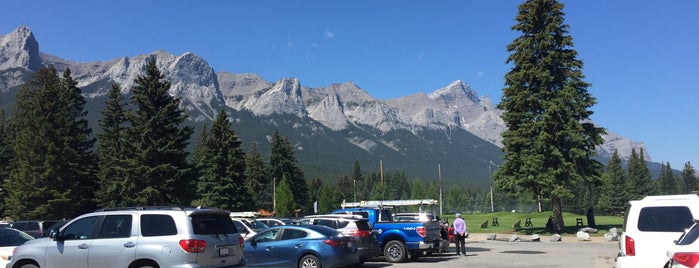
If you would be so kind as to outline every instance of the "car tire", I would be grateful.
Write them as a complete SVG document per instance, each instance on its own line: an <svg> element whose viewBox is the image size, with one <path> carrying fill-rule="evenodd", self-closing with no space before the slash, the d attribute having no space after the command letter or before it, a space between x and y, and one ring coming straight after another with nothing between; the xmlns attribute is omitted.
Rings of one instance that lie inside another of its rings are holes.
<svg viewBox="0 0 699 268"><path fill-rule="evenodd" d="M391 263L398 263L405 262L407 258L407 250L405 245L401 241L395 240L390 240L384 248L384 255L387 261Z"/></svg>
<svg viewBox="0 0 699 268"><path fill-rule="evenodd" d="M299 268L321 268L321 264L319 259L315 256L310 254L307 254L302 257L299 262L298 265Z"/></svg>
<svg viewBox="0 0 699 268"><path fill-rule="evenodd" d="M20 268L40 268L36 265L32 264L25 264L19 267Z"/></svg>

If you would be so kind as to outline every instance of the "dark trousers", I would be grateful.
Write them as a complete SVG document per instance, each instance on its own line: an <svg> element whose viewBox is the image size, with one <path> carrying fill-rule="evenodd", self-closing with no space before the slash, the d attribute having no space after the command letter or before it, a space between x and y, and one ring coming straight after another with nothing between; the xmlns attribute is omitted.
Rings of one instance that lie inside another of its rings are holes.
<svg viewBox="0 0 699 268"><path fill-rule="evenodd" d="M454 236L456 247L456 253L466 255L465 242L465 237L466 236L455 233Z"/></svg>

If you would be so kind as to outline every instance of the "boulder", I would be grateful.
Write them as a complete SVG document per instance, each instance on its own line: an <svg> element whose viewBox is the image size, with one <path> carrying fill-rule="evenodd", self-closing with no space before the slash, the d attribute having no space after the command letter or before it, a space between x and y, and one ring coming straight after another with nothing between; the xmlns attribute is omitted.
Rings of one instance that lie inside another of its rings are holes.
<svg viewBox="0 0 699 268"><path fill-rule="evenodd" d="M583 232L584 231L581 231L577 232L577 237L579 241L591 241L589 233Z"/></svg>

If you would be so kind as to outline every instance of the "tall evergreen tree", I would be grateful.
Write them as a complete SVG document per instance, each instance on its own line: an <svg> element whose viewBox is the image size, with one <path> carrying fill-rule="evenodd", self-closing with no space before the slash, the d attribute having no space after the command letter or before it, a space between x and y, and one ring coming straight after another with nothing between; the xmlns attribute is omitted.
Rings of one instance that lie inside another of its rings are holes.
<svg viewBox="0 0 699 268"><path fill-rule="evenodd" d="M92 130L89 125L87 118L88 113L85 107L87 102L81 94L81 89L76 85L79 83L72 78L70 69L66 69L63 73L61 81L62 88L58 96L62 106L65 107L65 112L62 116L66 127L63 134L65 147L62 153L62 157L65 167L65 176L77 184L74 189L75 197L83 199L76 207L77 213L94 210L96 206L95 199L95 193L99 187L96 176L97 168L96 153L93 151L96 140L92 135Z"/></svg>
<svg viewBox="0 0 699 268"><path fill-rule="evenodd" d="M602 176L603 180L603 184L601 188L602 192L600 199L598 202L600 208L607 211L613 215L618 215L625 210L628 203L628 190L626 186L626 175L622 165L620 157L617 150L614 150L610 159Z"/></svg>
<svg viewBox="0 0 699 268"><path fill-rule="evenodd" d="M273 198L271 188L271 181L266 163L263 156L258 152L256 143L253 143L245 158L245 167L246 187L250 193L254 193L252 196L255 209L256 208L262 208L272 212L273 206L272 202Z"/></svg>
<svg viewBox="0 0 699 268"><path fill-rule="evenodd" d="M305 181L303 173L293 152L293 147L288 138L282 138L277 130L275 132L272 138L269 166L271 170L271 175L279 182L282 177L286 176L298 207L302 209L306 208L309 204L307 182Z"/></svg>
<svg viewBox="0 0 699 268"><path fill-rule="evenodd" d="M697 179L695 170L691 164L690 162L686 162L683 169L681 173L682 189L681 193L691 193L695 191L699 190L697 187Z"/></svg>
<svg viewBox="0 0 699 268"><path fill-rule="evenodd" d="M188 141L193 131L191 126L181 126L187 118L185 111L179 107L180 99L172 96L168 92L171 86L170 82L166 80L157 67L154 56L147 61L145 75L140 75L135 79L130 102L135 110L126 113L127 122L131 125L126 129L126 141L124 146L128 161L129 171L124 182L124 200L129 205L185 205L190 203L193 197L193 174L191 164L187 162L188 153L186 149Z"/></svg>
<svg viewBox="0 0 699 268"><path fill-rule="evenodd" d="M124 140L126 103L119 84L113 83L108 94L108 99L102 112L103 117L98 120L98 124L103 131L97 135L98 172L97 175L100 186L96 194L97 204L103 207L114 207L125 206L122 196L122 186L126 165L124 154L123 145Z"/></svg>
<svg viewBox="0 0 699 268"><path fill-rule="evenodd" d="M644 159L644 153L642 148L639 155L634 148L632 149L627 168L627 182L626 186L629 190L629 200L636 200L641 199L646 196L654 194L655 192L650 172Z"/></svg>
<svg viewBox="0 0 699 268"><path fill-rule="evenodd" d="M346 176L341 176L336 180L335 187L335 194L339 205L343 201L349 202L353 202L353 183L349 181ZM359 195L358 197L359 200L367 200L366 198L362 199Z"/></svg>
<svg viewBox="0 0 699 268"><path fill-rule="evenodd" d="M505 75L505 87L498 108L502 110L507 129L503 134L504 164L497 170L495 182L498 187L508 192L520 192L524 188L538 195L551 198L553 209L553 227L557 232L563 229L562 201L573 197L571 186L583 183L596 177L601 170L601 165L592 159L596 146L602 143L604 130L595 126L589 119L593 112L589 110L597 101L587 92L589 84L583 81L582 61L576 59L577 53L573 48L573 42L568 30L569 26L564 23L563 5L555 0L529 0L520 5L513 30L523 33L506 48L511 53L506 62L513 64L512 70Z"/></svg>
<svg viewBox="0 0 699 268"><path fill-rule="evenodd" d="M7 191L5 188L8 182L9 175L11 170L11 163L13 158L13 154L11 145L10 140L10 135L7 120L4 111L0 111L0 219L4 218L5 214L5 209L3 201L7 195Z"/></svg>
<svg viewBox="0 0 699 268"><path fill-rule="evenodd" d="M89 161L94 161L94 154L90 151L94 141L88 137L92 130L86 124L84 106L85 102L70 75L70 71L66 70L61 80L53 66L39 69L34 75L18 92L12 122L12 146L15 156L7 185L8 193L6 200L7 213L15 219L40 218L70 218L90 209L94 209L94 165Z"/></svg>
<svg viewBox="0 0 699 268"><path fill-rule="evenodd" d="M245 156L241 146L241 142L231 126L231 122L225 110L221 110L217 115L208 133L204 132L204 138L200 139L202 143L198 144L197 149L199 153L195 164L199 173L199 177L196 183L196 197L192 204L197 206L214 207L235 211L255 209L251 194L245 186Z"/></svg>
<svg viewBox="0 0 699 268"><path fill-rule="evenodd" d="M282 217L288 217L295 216L294 211L297 207L289 180L284 175L275 191L276 197L276 214Z"/></svg>
<svg viewBox="0 0 699 268"><path fill-rule="evenodd" d="M357 186L358 184L360 187L365 184L364 181L364 177L363 177L359 162L358 160L355 160L353 166L352 178L353 186L353 199L356 203L357 199L357 195L358 191Z"/></svg>
<svg viewBox="0 0 699 268"><path fill-rule="evenodd" d="M677 179L674 174L669 162L661 165L661 170L658 178L656 181L657 185L656 189L658 190L659 194L666 195L670 195L679 193L678 188L679 185Z"/></svg>
<svg viewBox="0 0 699 268"><path fill-rule="evenodd" d="M323 183L320 189L318 201L318 214L324 214L329 213L336 208L341 204L341 200L337 200L335 195L334 190L328 183L323 182Z"/></svg>

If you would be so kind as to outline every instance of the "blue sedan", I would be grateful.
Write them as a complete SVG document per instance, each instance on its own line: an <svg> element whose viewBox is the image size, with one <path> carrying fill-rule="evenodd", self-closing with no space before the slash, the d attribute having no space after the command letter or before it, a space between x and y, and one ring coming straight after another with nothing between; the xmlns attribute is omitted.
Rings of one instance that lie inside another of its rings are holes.
<svg viewBox="0 0 699 268"><path fill-rule="evenodd" d="M305 268L338 267L359 263L359 255L353 237L344 235L334 229L325 226L313 225L298 226L294 225L281 225L264 230L245 241L244 252L248 267L301 267Z"/></svg>

